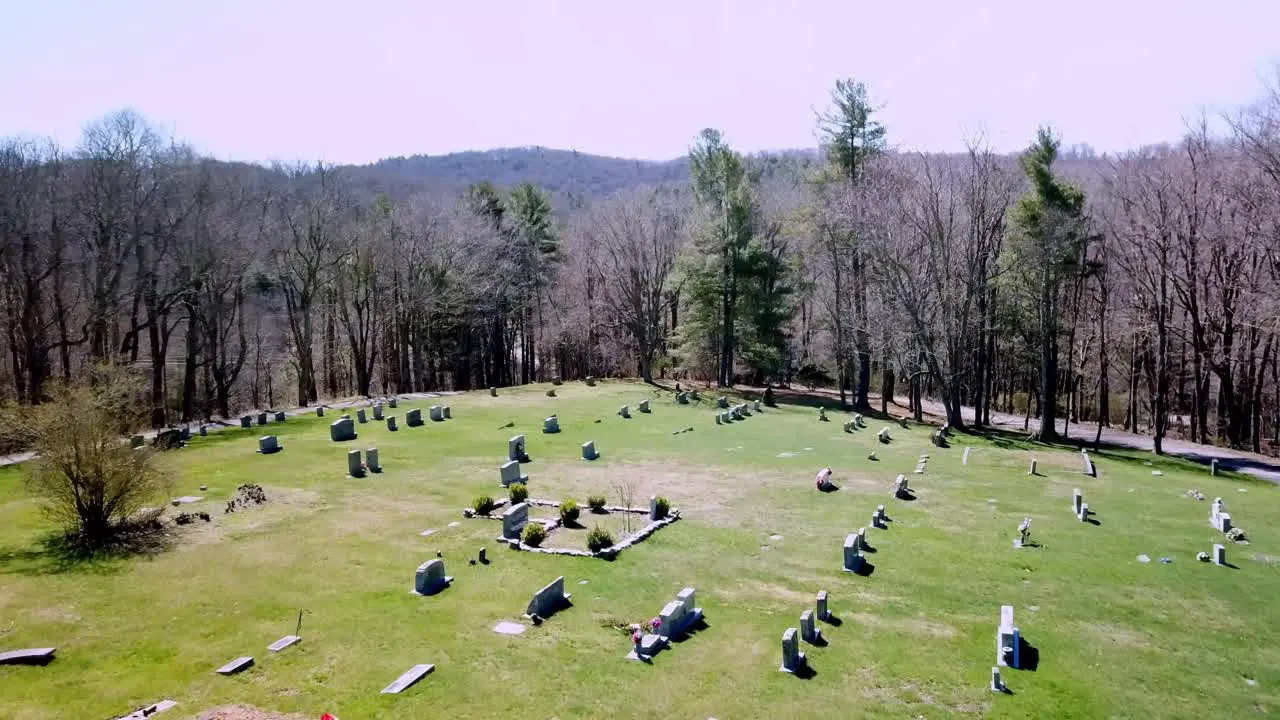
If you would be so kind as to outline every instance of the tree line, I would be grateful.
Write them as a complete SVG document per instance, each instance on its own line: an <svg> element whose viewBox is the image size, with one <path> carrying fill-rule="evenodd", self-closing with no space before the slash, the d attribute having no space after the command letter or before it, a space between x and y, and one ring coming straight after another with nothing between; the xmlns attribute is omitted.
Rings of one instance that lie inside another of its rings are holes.
<svg viewBox="0 0 1280 720"><path fill-rule="evenodd" d="M167 137L134 111L115 112L88 126L74 149L28 138L0 140L0 312L6 352L0 359L0 397L31 406L105 365L126 368L145 379L142 401L155 427L343 396L471 388L609 375L701 380L723 386L802 385L831 388L844 408L882 412L900 394L919 418L926 398L939 402L952 426L988 426L994 413L1017 414L1046 441L1092 421L1154 435L1157 450L1168 437L1261 450L1280 447L1280 365L1276 340L1280 249L1280 90L1268 87L1254 105L1192 124L1178 142L1109 155L1065 149L1047 127L1017 156L997 154L976 140L961 154L897 152L865 85L848 79L835 84L828 107L815 118L820 151L744 155L715 129L698 133L677 179L596 196L480 181L460 190L414 184L393 161L388 172L319 163L265 166L219 162Z"/></svg>

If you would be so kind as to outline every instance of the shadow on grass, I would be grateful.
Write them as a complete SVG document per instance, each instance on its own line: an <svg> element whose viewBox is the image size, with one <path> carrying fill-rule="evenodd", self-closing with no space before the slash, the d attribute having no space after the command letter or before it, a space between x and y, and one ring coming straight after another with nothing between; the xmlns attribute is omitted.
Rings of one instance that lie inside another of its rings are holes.
<svg viewBox="0 0 1280 720"><path fill-rule="evenodd" d="M1032 672L1037 670L1039 662L1039 650L1027 642L1025 638L1020 637L1019 662L1019 670L1026 670Z"/></svg>
<svg viewBox="0 0 1280 720"><path fill-rule="evenodd" d="M807 680L816 676L817 672L811 666L807 660L791 674L795 677L800 679Z"/></svg>
<svg viewBox="0 0 1280 720"><path fill-rule="evenodd" d="M816 647L826 647L830 644L828 640L821 634L817 634L814 642L808 642L811 646Z"/></svg>
<svg viewBox="0 0 1280 720"><path fill-rule="evenodd" d="M864 559L859 568L854 573L863 577L868 577L874 573L876 568L872 563Z"/></svg>
<svg viewBox="0 0 1280 720"><path fill-rule="evenodd" d="M820 492L827 493L838 491L840 488L832 483L828 483L824 485L817 488Z"/></svg>
<svg viewBox="0 0 1280 720"><path fill-rule="evenodd" d="M825 623L834 627L839 627L843 625L843 620L837 616L832 613L824 620Z"/></svg>
<svg viewBox="0 0 1280 720"><path fill-rule="evenodd" d="M95 549L86 548L73 537L57 532L50 533L41 538L35 546L23 548L0 548L0 574L38 576L74 573L90 575L108 575L124 570L124 561L134 557L156 555L168 549L172 543L173 537L164 527L138 526L121 531L108 546Z"/></svg>
<svg viewBox="0 0 1280 720"><path fill-rule="evenodd" d="M1096 526L1100 526L1102 524L1101 521L1090 515L1085 522L1092 525Z"/></svg>
<svg viewBox="0 0 1280 720"><path fill-rule="evenodd" d="M895 493L896 499L906 502L912 502L918 499L917 498L912 490L908 489L907 491Z"/></svg>
<svg viewBox="0 0 1280 720"><path fill-rule="evenodd" d="M680 636L675 638L670 638L669 642L675 644L680 644L690 639L696 634L709 628L711 626L707 623L705 614L695 622L683 630Z"/></svg>

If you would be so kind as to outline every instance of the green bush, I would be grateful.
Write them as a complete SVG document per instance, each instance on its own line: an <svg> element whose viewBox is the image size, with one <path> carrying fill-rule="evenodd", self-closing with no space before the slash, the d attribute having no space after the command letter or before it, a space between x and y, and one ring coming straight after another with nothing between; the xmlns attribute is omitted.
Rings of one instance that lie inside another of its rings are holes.
<svg viewBox="0 0 1280 720"><path fill-rule="evenodd" d="M473 502L473 508L476 513L482 515L488 515L495 507L495 501L488 495L479 495Z"/></svg>
<svg viewBox="0 0 1280 720"><path fill-rule="evenodd" d="M771 387L766 387L763 399L763 404L768 407L776 407L776 403L773 391Z"/></svg>
<svg viewBox="0 0 1280 720"><path fill-rule="evenodd" d="M577 521L580 514L580 510L577 504L573 499L562 501L559 510L561 521L567 524Z"/></svg>
<svg viewBox="0 0 1280 720"><path fill-rule="evenodd" d="M606 530L597 525L589 531L586 540L587 547L592 552L598 552L613 545L614 541L612 535Z"/></svg>
<svg viewBox="0 0 1280 720"><path fill-rule="evenodd" d="M540 545L545 539L547 534L545 528L541 522L534 521L526 523L523 530L522 539L524 544L535 547Z"/></svg>
<svg viewBox="0 0 1280 720"><path fill-rule="evenodd" d="M523 502L528 498L528 491L526 486L522 483L513 483L508 487L510 500L513 505Z"/></svg>
<svg viewBox="0 0 1280 720"><path fill-rule="evenodd" d="M598 513L603 512L606 503L606 499L604 496L596 495L592 495L587 497L587 502L591 510Z"/></svg>
<svg viewBox="0 0 1280 720"><path fill-rule="evenodd" d="M670 502L664 497L656 497L656 517L659 518L665 517L668 513L670 509Z"/></svg>

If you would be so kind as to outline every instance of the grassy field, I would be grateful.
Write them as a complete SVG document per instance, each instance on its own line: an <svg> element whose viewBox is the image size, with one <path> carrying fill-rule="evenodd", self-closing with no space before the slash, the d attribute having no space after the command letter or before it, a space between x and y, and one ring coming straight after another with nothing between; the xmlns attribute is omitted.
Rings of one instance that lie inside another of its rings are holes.
<svg viewBox="0 0 1280 720"><path fill-rule="evenodd" d="M258 456L256 429L221 431L162 458L178 476L175 495L203 495L214 521L181 528L169 549L150 556L71 563L44 549L49 528L14 467L0 471L0 649L55 645L58 659L46 667L0 667L0 717L12 720L105 718L166 697L181 704L162 717L188 717L213 706L241 704L313 718L519 717L531 718L1164 717L1250 716L1280 709L1280 544L1269 531L1280 525L1280 488L1236 476L1211 478L1203 467L1132 451L1098 453L1099 478L1082 476L1077 451L1030 447L1014 439L957 436L948 450L929 446L929 427L892 428L893 444L876 443L877 419L855 434L842 433L843 414L819 424L811 407L785 406L725 427L715 426L711 405L678 406L669 394L638 384L611 381L595 388L568 384L552 399L539 386L449 398L454 420L406 429L402 403L396 434L371 421L354 444L328 441L327 418L297 417L276 428L284 452ZM637 477L640 497L666 495L684 518L611 561L514 552L496 545L497 522L464 519L460 511L480 492L502 497L497 475L509 435L528 436L530 496L554 500L572 497L585 507L588 494L609 494L613 477ZM649 619L684 586L695 586L708 626L657 656L651 665L624 660L629 639L613 625ZM807 680L779 672L781 635L825 588L840 624L822 626L828 647L804 647L815 674ZM1023 636L1040 654L1036 670L1005 670L1011 696L987 689L1001 604L1012 604ZM519 620L532 592L562 574L574 605L515 638L491 632L500 620ZM1195 554L1225 540L1206 523L1211 498L1220 496L1253 543L1227 547L1231 569L1198 563ZM843 538L868 523L876 504L886 504L889 529L868 531L874 572L865 577L840 572ZM410 594L415 567L441 551L454 586L429 599ZM357 480L346 478L345 452L377 445L385 472ZM270 503L224 516L221 508L244 481L265 486ZM398 697L378 691L415 663L435 663L436 672ZM307 609L302 643L276 655L265 646L291 631L299 608ZM1072 488L1081 488L1099 524L1080 524L1070 512ZM1037 549L1014 550L1010 543L1023 516L1032 516ZM239 655L254 655L257 666L233 678L217 676L213 669ZM906 472L918 497L909 502L892 498L893 478ZM839 492L815 493L812 475L828 464ZM623 421L614 411L649 397L654 411ZM541 418L558 412L563 433L542 435ZM582 462L578 446L591 438L603 458ZM931 455L925 475L910 474L921 451ZM488 546L490 565L467 564L481 546ZM1038 458L1041 476L1025 475L1030 456ZM1194 486L1208 496L1204 503L1183 497ZM964 446L974 447L968 466L960 464Z"/></svg>

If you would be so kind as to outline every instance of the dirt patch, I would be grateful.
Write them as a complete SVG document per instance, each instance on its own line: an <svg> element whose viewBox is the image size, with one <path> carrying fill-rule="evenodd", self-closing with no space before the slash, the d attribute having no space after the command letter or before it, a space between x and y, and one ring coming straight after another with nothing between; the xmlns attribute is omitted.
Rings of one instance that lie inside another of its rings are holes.
<svg viewBox="0 0 1280 720"><path fill-rule="evenodd" d="M243 705L233 705L229 706L221 706L206 710L195 716L190 720L308 720L309 716L295 713L285 714L262 710L253 706Z"/></svg>
<svg viewBox="0 0 1280 720"><path fill-rule="evenodd" d="M269 529L279 522L297 520L300 516L316 513L322 505L321 495L314 491L280 487L265 487L268 502L237 510L233 513L224 513L225 503L201 503L196 510L187 509L189 513L201 510L208 512L212 518L210 522L198 520L179 529L181 540L180 546L196 546L225 541L231 533L238 535L249 534Z"/></svg>
<svg viewBox="0 0 1280 720"><path fill-rule="evenodd" d="M950 638L955 636L956 630L948 625L934 621L921 618L887 618L867 613L854 613L851 618L862 624L884 628L894 631L903 632L913 635L920 635L939 638Z"/></svg>

